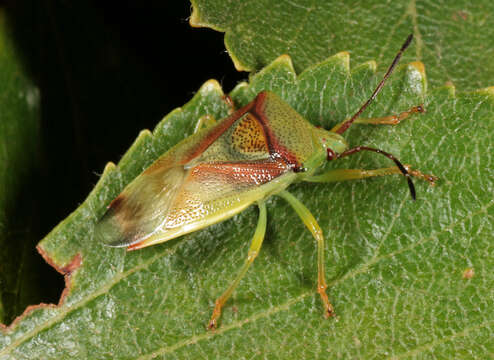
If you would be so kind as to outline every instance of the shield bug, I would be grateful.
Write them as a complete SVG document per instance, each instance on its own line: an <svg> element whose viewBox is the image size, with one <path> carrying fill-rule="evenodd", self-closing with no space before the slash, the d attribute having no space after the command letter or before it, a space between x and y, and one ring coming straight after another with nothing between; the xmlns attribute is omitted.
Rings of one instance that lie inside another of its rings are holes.
<svg viewBox="0 0 494 360"><path fill-rule="evenodd" d="M402 46L381 81L365 104L350 118L329 131L312 125L274 93L267 91L260 92L253 101L216 123L210 118L201 118L194 134L172 147L127 186L119 196L112 201L96 228L96 236L107 245L135 250L170 240L185 234L193 232L231 217L255 203L259 206L259 218L245 262L237 276L224 293L217 299L208 328L216 328L222 308L258 254L264 238L267 220L265 200L272 195L277 195L285 199L294 209L317 241L318 257L318 282L317 289L323 303L325 315L329 317L335 313L327 295L324 266L324 240L322 231L310 211L295 197L285 190L292 183L298 181L321 182L331 182L401 173L407 180L411 195L415 200L415 189L410 176L420 177L434 184L435 177L426 175L402 165L394 156L381 150L364 146L349 147L342 135L353 123L395 124L413 113L425 111L420 105L398 115L372 119L358 118L380 91L413 38L411 34ZM395 167L371 170L353 169L340 169L318 174L318 169L327 161L333 161L362 151L370 151L386 156L395 163Z"/></svg>

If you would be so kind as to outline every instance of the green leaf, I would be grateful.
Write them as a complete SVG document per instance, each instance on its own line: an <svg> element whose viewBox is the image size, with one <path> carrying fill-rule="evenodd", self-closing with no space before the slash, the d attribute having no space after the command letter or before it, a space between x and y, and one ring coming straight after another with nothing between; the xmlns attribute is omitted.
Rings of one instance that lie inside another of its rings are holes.
<svg viewBox="0 0 494 360"><path fill-rule="evenodd" d="M9 322L29 304L28 298L39 289L30 287L32 283L28 279L33 277L36 261L32 261L39 256L34 250L34 246L37 241L30 233L34 220L30 219L35 212L33 205L34 201L26 195L26 189L32 186L38 166L39 134L39 96L38 91L29 80L22 66L21 60L11 40L12 32L3 12L0 8L0 152L0 249L0 318L0 322Z"/></svg>
<svg viewBox="0 0 494 360"><path fill-rule="evenodd" d="M428 65L428 74L431 87L442 86L447 81L451 81L463 89L474 89L491 85L494 74L494 38L491 33L494 26L494 2L486 0L473 2L460 0L438 3L412 0L408 1L362 1L258 0L230 1L218 0L191 0L193 11L190 21L193 26L206 26L225 33L225 44L237 69L251 71L259 70L281 54L287 54L292 57L296 70L300 71L339 51L352 51L352 61L358 63L376 58L382 71L410 32L416 36L411 48L405 55L405 61L419 60Z"/></svg>
<svg viewBox="0 0 494 360"><path fill-rule="evenodd" d="M403 64L364 116L390 115L423 102L428 113L409 119L397 126L355 126L345 134L351 145L370 145L391 152L403 161L441 178L436 188L417 180L418 201L411 201L405 181L397 176L331 184L295 184L289 190L309 207L321 226L327 239L325 257L330 297L338 317L325 320L316 287L316 243L289 206L277 197L268 201L268 230L263 250L225 308L218 331L208 333L205 328L215 300L234 277L245 258L258 216L254 206L232 219L164 244L129 253L121 249L107 248L93 241L93 229L108 203L142 170L171 146L190 134L200 115L225 116L228 108L216 81L208 81L188 104L165 117L152 133L144 130L117 166L109 164L88 199L40 243L39 249L50 262L66 273L67 289L59 306L44 306L27 313L0 337L0 359L67 358L291 358L295 359L328 358L487 357L494 349L489 339L493 330L494 247L490 246L493 230L493 145L494 89L457 94L451 85L428 91L422 63ZM250 83L239 84L231 95L238 106L244 105L262 89L273 90L314 124L330 127L352 115L367 98L382 76L375 74L376 63L368 62L349 70L349 54L341 52L296 76L289 57L282 56L250 79ZM374 154L362 154L329 163L327 168L372 168L389 166L389 160ZM466 269L473 269L474 277L463 278Z"/></svg>

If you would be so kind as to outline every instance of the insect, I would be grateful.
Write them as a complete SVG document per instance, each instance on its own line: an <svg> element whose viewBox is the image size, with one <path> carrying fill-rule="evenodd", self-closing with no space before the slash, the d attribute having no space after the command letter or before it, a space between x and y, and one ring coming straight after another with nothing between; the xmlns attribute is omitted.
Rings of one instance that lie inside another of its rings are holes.
<svg viewBox="0 0 494 360"><path fill-rule="evenodd" d="M321 182L331 182L401 173L406 178L412 198L415 199L415 189L410 176L422 178L433 184L436 178L404 166L392 155L381 150L364 146L349 147L342 135L353 123L367 123L378 124L397 123L411 114L424 111L422 106L417 106L396 116L372 119L359 119L360 115L380 91L413 38L411 34L400 49L381 81L365 104L351 117L329 131L312 125L274 93L264 91L258 94L254 100L225 118L202 129L204 118L200 119L196 132L170 149L127 186L119 196L112 201L96 228L96 236L105 244L134 250L164 242L230 218L255 203L259 208L259 218L246 259L237 276L224 293L217 300L207 328L212 329L217 327L222 308L258 254L265 235L267 219L265 200L272 195L278 195L290 204L316 239L318 252L318 289L327 318L335 314L327 295L324 265L324 239L322 231L310 211L295 197L285 190L289 185L298 181ZM318 174L318 169L327 161L333 161L362 151L371 151L385 156L395 163L395 167L371 170L353 169L340 169Z"/></svg>

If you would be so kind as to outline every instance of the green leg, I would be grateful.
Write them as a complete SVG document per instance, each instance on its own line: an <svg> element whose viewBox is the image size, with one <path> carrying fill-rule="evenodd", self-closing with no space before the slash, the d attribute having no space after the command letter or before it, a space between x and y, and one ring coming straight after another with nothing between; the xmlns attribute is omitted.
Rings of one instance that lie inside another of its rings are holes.
<svg viewBox="0 0 494 360"><path fill-rule="evenodd" d="M208 325L208 329L215 329L217 326L217 322L221 314L222 308L232 293L246 273L252 263L259 253L265 235L267 220L266 205L262 202L258 202L259 210L260 210L258 223L249 249L247 258L238 275L223 294L216 300L215 305L211 319Z"/></svg>
<svg viewBox="0 0 494 360"><path fill-rule="evenodd" d="M196 124L194 131L194 133L198 132L198 131L211 126L215 124L216 122L215 118L211 115L206 115L201 117L200 117L197 123Z"/></svg>
<svg viewBox="0 0 494 360"><path fill-rule="evenodd" d="M294 209L317 241L318 251L318 284L317 288L322 300L325 310L325 316L329 317L334 315L334 311L333 307L329 301L326 291L327 285L325 280L324 259L324 239L322 231L314 217L306 207L296 198L285 190L277 194L278 195L286 200Z"/></svg>
<svg viewBox="0 0 494 360"><path fill-rule="evenodd" d="M408 110L401 113L397 115L393 115L376 118L357 118L353 124L380 124L395 125L399 123L406 118L412 114L417 113L421 113L425 112L424 106L420 105L411 108ZM334 132L338 130L338 129L346 120L341 123L336 125L331 131Z"/></svg>
<svg viewBox="0 0 494 360"><path fill-rule="evenodd" d="M388 168L384 168L371 170L359 169L335 169L319 175L310 176L304 179L305 181L322 183L333 182L348 180L360 179L377 176L382 176L396 174L401 174L400 170L396 167L390 167ZM433 186L438 178L435 176L423 173L417 170L411 169L410 165L404 165L410 175L428 181Z"/></svg>

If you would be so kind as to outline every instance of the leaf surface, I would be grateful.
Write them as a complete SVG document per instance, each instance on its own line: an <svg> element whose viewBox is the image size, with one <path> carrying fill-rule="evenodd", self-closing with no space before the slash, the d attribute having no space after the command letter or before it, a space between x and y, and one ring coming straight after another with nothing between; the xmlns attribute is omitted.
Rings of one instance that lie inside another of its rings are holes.
<svg viewBox="0 0 494 360"><path fill-rule="evenodd" d="M238 70L257 71L283 53L292 56L296 71L300 71L339 51L352 51L352 59L356 64L373 59L377 60L382 71L387 64L387 60L392 58L409 33L414 33L415 40L410 49L404 56L405 61L419 60L427 64L430 83L433 87L442 85L447 81L453 81L459 88L471 90L492 85L491 81L494 77L494 38L491 33L494 26L494 2L486 0L473 2L461 0L449 1L405 0L384 2L374 1L254 0L236 1L212 0L191 0L193 11L190 21L193 26L202 26L225 32L225 44Z"/></svg>
<svg viewBox="0 0 494 360"><path fill-rule="evenodd" d="M337 357L368 358L395 358L472 356L483 359L494 350L490 337L493 330L494 283L493 264L493 171L492 160L494 101L492 89L456 94L453 85L428 90L422 63L403 64L365 115L369 117L396 113L422 102L428 112L395 126L355 126L345 134L351 145L372 145L394 154L402 161L441 178L436 188L416 180L418 201L411 201L405 181L399 176L329 184L294 184L289 190L309 207L320 224L327 239L325 256L330 298L337 312L336 319L325 320L316 288L316 245L292 209L278 197L268 201L268 233L261 253L225 308L218 331L212 333L205 330L215 300L234 277L245 257L258 215L254 206L232 219L164 244L129 253L121 249L107 248L93 241L93 228L108 204L127 184L163 152L191 133L199 116L209 113L220 119L228 113L221 90L215 81L208 81L187 105L168 114L152 133L144 130L117 166L109 164L88 199L39 244L40 252L66 275L68 286L60 305L35 308L4 331L0 339L0 359L65 358L258 358L271 357L301 359ZM288 56L280 57L230 94L238 106L248 103L261 89L273 90L311 122L329 128L354 113L365 100L380 79L373 61L349 69L349 54L339 53L297 75ZM361 154L327 164L327 168L372 168L389 166L389 159L372 154ZM473 269L473 278L463 278L467 269Z"/></svg>

